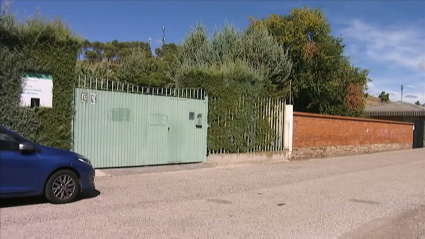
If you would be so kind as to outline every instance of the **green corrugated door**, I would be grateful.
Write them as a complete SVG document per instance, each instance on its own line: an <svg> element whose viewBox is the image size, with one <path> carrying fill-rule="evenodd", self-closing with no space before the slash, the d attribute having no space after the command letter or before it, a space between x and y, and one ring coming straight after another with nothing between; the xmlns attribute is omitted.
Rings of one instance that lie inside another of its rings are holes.
<svg viewBox="0 0 425 239"><path fill-rule="evenodd" d="M75 93L75 114L73 123L74 139L74 151L84 155L91 160L95 168L137 166L195 162L205 162L207 147L207 124L208 100L191 99L172 97L136 94L120 92L100 91L76 88ZM92 93L95 94L95 102L92 102Z"/></svg>

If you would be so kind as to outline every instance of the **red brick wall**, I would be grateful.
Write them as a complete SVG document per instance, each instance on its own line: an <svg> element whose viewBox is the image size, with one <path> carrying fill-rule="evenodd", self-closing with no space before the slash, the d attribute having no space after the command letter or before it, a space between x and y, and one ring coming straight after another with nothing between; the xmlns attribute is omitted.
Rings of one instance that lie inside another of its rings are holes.
<svg viewBox="0 0 425 239"><path fill-rule="evenodd" d="M369 119L334 116L294 112L293 144L293 148L334 146L355 145L383 144L402 143L413 144L413 123L399 122Z"/></svg>

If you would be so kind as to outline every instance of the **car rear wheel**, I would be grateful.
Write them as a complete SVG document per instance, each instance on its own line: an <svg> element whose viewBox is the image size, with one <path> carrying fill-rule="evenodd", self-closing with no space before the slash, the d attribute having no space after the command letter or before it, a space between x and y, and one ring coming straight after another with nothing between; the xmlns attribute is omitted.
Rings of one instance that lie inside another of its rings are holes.
<svg viewBox="0 0 425 239"><path fill-rule="evenodd" d="M69 170L60 170L52 175L49 179L46 185L45 191L45 195L48 201L52 203L57 204L68 203L74 201L78 195L80 188L78 177L77 178L76 174Z"/></svg>

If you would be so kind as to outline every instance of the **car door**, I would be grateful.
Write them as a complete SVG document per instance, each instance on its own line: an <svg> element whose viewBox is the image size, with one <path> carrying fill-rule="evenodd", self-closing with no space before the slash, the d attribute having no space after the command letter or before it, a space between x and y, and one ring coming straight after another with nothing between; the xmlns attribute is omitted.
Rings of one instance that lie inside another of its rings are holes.
<svg viewBox="0 0 425 239"><path fill-rule="evenodd" d="M38 189L40 181L40 173L41 161L36 152L24 153L19 150L19 144L25 140L0 129L0 194L15 193L27 193L36 191Z"/></svg>

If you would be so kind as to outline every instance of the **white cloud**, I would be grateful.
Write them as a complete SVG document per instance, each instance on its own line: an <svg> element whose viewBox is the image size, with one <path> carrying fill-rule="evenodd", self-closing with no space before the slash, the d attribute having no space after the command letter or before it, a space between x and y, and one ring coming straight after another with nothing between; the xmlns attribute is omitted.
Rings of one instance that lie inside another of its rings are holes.
<svg viewBox="0 0 425 239"><path fill-rule="evenodd" d="M374 88L375 86L376 85L372 82L368 82L367 85L369 90Z"/></svg>
<svg viewBox="0 0 425 239"><path fill-rule="evenodd" d="M347 47L345 53L349 55L355 65L360 65L365 68L370 69L370 78L374 81L368 84L369 88L368 93L377 97L383 91L389 93L391 101L397 101L401 100L401 85L404 85L403 95L404 93L403 101L413 103L418 100L422 103L425 103L425 28L415 23L411 23L403 26L389 23L384 23L385 25L370 24L360 20L354 20L348 22L345 28L340 31Z"/></svg>
<svg viewBox="0 0 425 239"><path fill-rule="evenodd" d="M359 20L352 20L342 32L344 39L353 43L349 50L356 49L362 49L365 56L370 59L378 63L382 63L391 64L396 67L405 67L418 70L421 69L425 70L425 31L423 27L411 25L401 26L388 26L382 27L366 23Z"/></svg>

